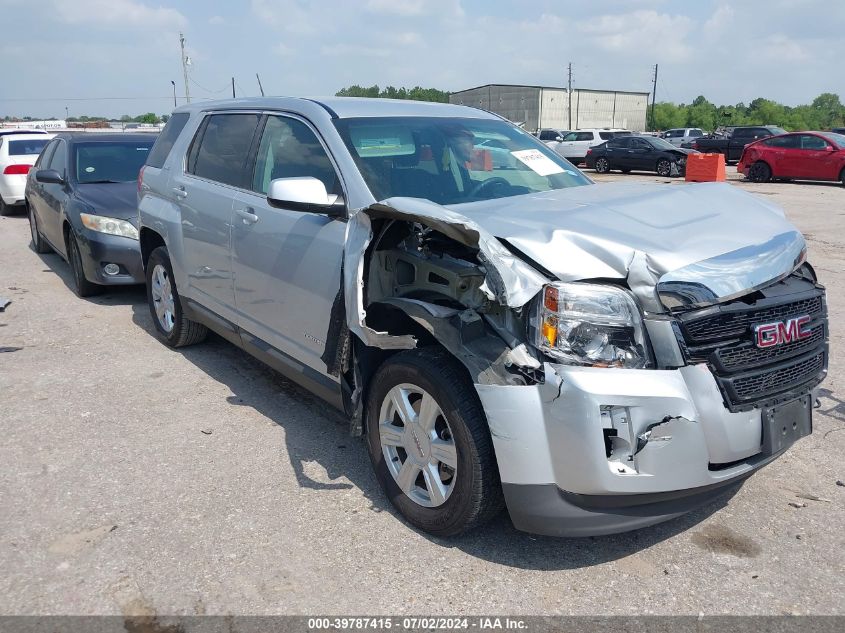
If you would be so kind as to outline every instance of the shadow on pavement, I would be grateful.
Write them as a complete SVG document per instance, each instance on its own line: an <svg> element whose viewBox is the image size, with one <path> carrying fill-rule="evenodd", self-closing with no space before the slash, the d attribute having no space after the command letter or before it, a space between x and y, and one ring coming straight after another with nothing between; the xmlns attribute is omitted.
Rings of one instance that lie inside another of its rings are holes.
<svg viewBox="0 0 845 633"><path fill-rule="evenodd" d="M250 407L283 428L287 452L298 483L301 487L317 490L347 489L353 486L361 490L375 512L388 511L397 519L396 530L410 530L383 494L374 476L365 444L360 438L349 437L346 417L302 388L286 379L246 353L212 333L204 344L175 350L213 379L228 386L232 393L226 400L232 405ZM440 547L456 548L476 557L510 567L538 570L572 569L596 565L626 557L691 528L725 505L735 492L735 488L709 505L667 523L620 535L574 539L542 537L519 532L514 528L505 511L488 525L459 538L442 539L420 534ZM156 339L156 332L146 303L132 302L133 321ZM309 462L317 462L325 469L331 483L315 481L306 473L304 465ZM332 503L327 494L325 503Z"/></svg>

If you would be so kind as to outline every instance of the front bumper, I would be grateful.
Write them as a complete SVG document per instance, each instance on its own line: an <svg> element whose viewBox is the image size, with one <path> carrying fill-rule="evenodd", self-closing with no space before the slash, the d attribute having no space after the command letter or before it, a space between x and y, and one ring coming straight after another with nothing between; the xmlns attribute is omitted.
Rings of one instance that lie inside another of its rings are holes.
<svg viewBox="0 0 845 633"><path fill-rule="evenodd" d="M475 385L488 418L508 508L515 526L528 531L559 536L584 536L615 533L643 527L678 516L719 496L776 457L762 455L762 425L760 409L730 413L712 373L704 363L668 370L598 369L545 363L545 383L531 386ZM643 443L637 438L645 433L648 439Z"/></svg>
<svg viewBox="0 0 845 633"><path fill-rule="evenodd" d="M141 284L145 283L145 276L141 261L140 242L129 238L101 233L85 229L80 236L79 245L80 253L86 278L91 282L104 285L122 285ZM117 264L121 272L115 275L107 275L104 271L105 265L110 263Z"/></svg>

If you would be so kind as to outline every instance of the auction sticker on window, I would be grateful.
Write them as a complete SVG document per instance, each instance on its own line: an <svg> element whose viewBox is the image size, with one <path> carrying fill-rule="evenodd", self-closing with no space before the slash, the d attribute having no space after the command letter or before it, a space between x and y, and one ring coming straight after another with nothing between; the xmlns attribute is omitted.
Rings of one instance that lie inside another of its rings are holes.
<svg viewBox="0 0 845 633"><path fill-rule="evenodd" d="M546 176L561 173L567 170L557 164L538 150L531 149L529 150L511 151L512 155L539 175Z"/></svg>

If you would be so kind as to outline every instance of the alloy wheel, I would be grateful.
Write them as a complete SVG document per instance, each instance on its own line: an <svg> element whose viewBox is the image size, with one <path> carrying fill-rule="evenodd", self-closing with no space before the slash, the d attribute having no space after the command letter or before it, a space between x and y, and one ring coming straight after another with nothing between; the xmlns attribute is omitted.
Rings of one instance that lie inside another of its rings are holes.
<svg viewBox="0 0 845 633"><path fill-rule="evenodd" d="M173 329L175 324L175 304L172 285L168 272L164 266L157 263L152 272L152 277L151 292L155 309L155 313L160 325L166 333L170 333Z"/></svg>
<svg viewBox="0 0 845 633"><path fill-rule="evenodd" d="M598 173L605 173L609 172L609 164L606 158L598 158L595 164L595 168Z"/></svg>
<svg viewBox="0 0 845 633"><path fill-rule="evenodd" d="M383 454L389 471L403 493L420 506L432 508L443 505L454 490L457 471L457 451L451 429L440 407L432 396L422 388L411 384L401 384L392 388L386 395L380 408L378 431Z"/></svg>
<svg viewBox="0 0 845 633"><path fill-rule="evenodd" d="M657 173L662 177L669 177L671 172L671 163L665 159L661 159L657 164Z"/></svg>

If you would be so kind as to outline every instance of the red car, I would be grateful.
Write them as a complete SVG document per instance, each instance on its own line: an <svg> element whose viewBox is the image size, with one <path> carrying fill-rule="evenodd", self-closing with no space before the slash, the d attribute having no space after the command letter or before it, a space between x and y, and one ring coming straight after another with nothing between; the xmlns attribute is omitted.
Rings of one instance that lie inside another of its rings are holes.
<svg viewBox="0 0 845 633"><path fill-rule="evenodd" d="M845 186L845 135L828 132L799 132L780 135L757 141L746 146L736 168L750 180L756 182L767 182L773 178L811 180L841 181Z"/></svg>

